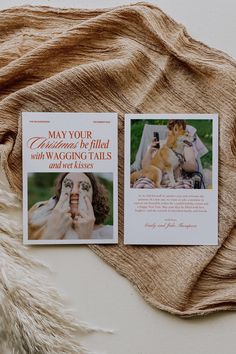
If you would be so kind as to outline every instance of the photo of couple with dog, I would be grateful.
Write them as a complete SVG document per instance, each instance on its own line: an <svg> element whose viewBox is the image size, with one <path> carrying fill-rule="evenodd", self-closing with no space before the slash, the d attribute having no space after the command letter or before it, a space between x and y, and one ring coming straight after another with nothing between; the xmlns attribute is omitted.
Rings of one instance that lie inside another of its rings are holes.
<svg viewBox="0 0 236 354"><path fill-rule="evenodd" d="M131 188L166 188L179 189L183 188L188 189L200 189L204 188L211 189L212 158L212 120L183 120L179 119L159 120L134 120L131 120L131 167L130 182Z"/></svg>
<svg viewBox="0 0 236 354"><path fill-rule="evenodd" d="M40 173L31 174L28 178L33 187L29 188L29 204L32 204L31 199L35 197L35 194L38 189L47 188L47 178L53 176L52 180L54 183L54 195L47 200L34 203L30 208L28 214L28 232L30 240L76 240L74 239L84 240L113 239L113 225L104 223L110 215L110 223L112 223L111 212L111 198L108 190L101 181L110 186L112 185L112 174L106 173L102 179L94 173L71 172L73 173L46 174Z"/></svg>

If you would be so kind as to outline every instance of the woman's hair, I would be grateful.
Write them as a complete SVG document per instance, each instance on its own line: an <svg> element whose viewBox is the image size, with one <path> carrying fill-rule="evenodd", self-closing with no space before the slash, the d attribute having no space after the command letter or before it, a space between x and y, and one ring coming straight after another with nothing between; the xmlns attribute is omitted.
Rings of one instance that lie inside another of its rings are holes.
<svg viewBox="0 0 236 354"><path fill-rule="evenodd" d="M186 127L186 121L184 120L179 120L175 119L177 120L169 120L167 126L169 130L172 130L176 124L177 125L179 126L177 127L182 127L185 131Z"/></svg>
<svg viewBox="0 0 236 354"><path fill-rule="evenodd" d="M93 173L84 173L89 179L91 183L93 191L92 204L94 212L95 218L95 224L99 225L103 223L108 215L110 210L109 205L109 201L108 192L107 190L99 181L94 175ZM55 183L55 192L57 199L58 200L59 200L61 192L62 186L62 182L65 177L69 172L67 173L60 173L57 177Z"/></svg>

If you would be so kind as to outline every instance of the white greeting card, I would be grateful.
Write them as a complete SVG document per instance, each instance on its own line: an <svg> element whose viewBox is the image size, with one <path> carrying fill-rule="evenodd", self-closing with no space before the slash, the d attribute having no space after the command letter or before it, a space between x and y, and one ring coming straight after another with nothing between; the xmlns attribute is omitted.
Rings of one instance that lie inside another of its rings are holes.
<svg viewBox="0 0 236 354"><path fill-rule="evenodd" d="M125 244L170 245L218 245L218 114L127 114L125 118L125 183L124 240Z"/></svg>
<svg viewBox="0 0 236 354"><path fill-rule="evenodd" d="M117 190L117 113L95 113L23 112L22 117L23 177L23 229L24 235L23 239L25 244L65 244L116 243L118 231Z"/></svg>

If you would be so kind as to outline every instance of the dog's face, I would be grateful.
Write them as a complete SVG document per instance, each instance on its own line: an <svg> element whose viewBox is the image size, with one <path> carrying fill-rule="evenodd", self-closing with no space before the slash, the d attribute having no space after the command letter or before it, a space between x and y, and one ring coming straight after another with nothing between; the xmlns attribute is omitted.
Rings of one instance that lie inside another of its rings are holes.
<svg viewBox="0 0 236 354"><path fill-rule="evenodd" d="M187 131L181 126L176 124L173 129L173 133L176 139L176 142L179 147L180 145L187 146L192 146L193 140L194 142L193 136L190 135L188 131Z"/></svg>
<svg viewBox="0 0 236 354"><path fill-rule="evenodd" d="M194 140L192 136L186 131L185 132L185 133L181 135L178 136L177 140L177 144L180 144L186 146L192 146L193 140Z"/></svg>
<svg viewBox="0 0 236 354"><path fill-rule="evenodd" d="M28 214L28 221L29 225L40 227L46 224L48 216L49 216L51 212L54 208L57 202L56 197L53 197L48 200L49 201L44 201L38 202L31 207Z"/></svg>

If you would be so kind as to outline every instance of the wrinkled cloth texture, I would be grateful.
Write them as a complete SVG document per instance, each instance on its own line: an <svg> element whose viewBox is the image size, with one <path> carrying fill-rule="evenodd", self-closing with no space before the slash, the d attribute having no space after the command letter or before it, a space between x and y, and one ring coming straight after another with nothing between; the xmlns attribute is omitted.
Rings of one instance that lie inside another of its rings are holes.
<svg viewBox="0 0 236 354"><path fill-rule="evenodd" d="M191 38L182 25L177 23L158 8L148 3L138 3L132 5L103 10L57 9L46 7L21 7L0 11L0 144L2 164L12 189L20 197L22 192L21 165L21 111L100 112L119 112L119 245L94 245L89 247L106 262L128 279L138 290L145 300L153 306L183 316L201 315L221 310L232 310L236 308L236 232L234 228L236 217L236 99L236 63L231 57ZM123 235L124 113L219 113L220 126L219 143L219 247L208 246L123 246Z"/></svg>

